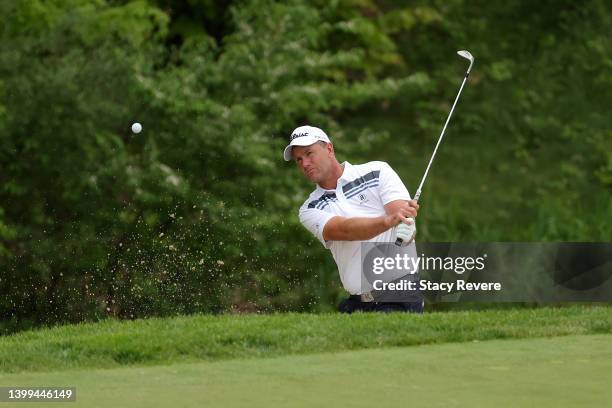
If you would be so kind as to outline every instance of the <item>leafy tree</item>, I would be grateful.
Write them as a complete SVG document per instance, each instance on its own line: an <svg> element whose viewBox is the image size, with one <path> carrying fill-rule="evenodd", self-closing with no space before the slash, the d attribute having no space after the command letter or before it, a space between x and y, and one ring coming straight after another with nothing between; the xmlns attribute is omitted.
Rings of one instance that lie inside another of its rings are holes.
<svg viewBox="0 0 612 408"><path fill-rule="evenodd" d="M304 182L296 183L296 175L279 157L288 133L300 120L322 124L347 147L360 142L359 150L371 148L372 142L384 138L367 130L355 135L344 135L332 115L404 91L417 90L427 82L420 75L399 79L377 79L369 51L376 41L362 42L359 28L332 50L327 46L335 32L345 30L346 22L333 6L322 10L308 2L294 1L284 4L262 0L240 4L230 9L232 31L219 42L207 34L185 36L179 47L168 43L170 19L159 9L142 2L116 3L76 1L68 2L4 2L0 64L2 75L2 154L1 229L3 246L1 290L4 294L0 311L7 330L32 324L76 321L109 314L130 318L156 314L275 307L312 309L317 297L330 292L321 286L336 281L330 262L291 216L304 198ZM132 120L144 123L144 132L136 136L128 132Z"/></svg>

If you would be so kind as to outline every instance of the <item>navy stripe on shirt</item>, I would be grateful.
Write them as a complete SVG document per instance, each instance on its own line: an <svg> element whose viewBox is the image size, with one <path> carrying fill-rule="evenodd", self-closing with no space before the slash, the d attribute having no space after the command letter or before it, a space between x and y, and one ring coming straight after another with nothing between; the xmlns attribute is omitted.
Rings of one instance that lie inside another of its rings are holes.
<svg viewBox="0 0 612 408"><path fill-rule="evenodd" d="M308 204L308 208L314 208L321 209L328 205L329 202L337 201L337 198L335 193L324 193L322 196L317 199L312 201Z"/></svg>
<svg viewBox="0 0 612 408"><path fill-rule="evenodd" d="M352 197L352 193L358 189L364 184L374 180L378 181L380 176L380 170L375 170L360 177L346 184L342 188L344 193L347 198L350 194Z"/></svg>
<svg viewBox="0 0 612 408"><path fill-rule="evenodd" d="M379 185L379 180L375 179L377 180L372 180L361 185L360 186L359 188L352 190L350 194L346 196L347 200L362 192L370 188L371 187L375 187Z"/></svg>

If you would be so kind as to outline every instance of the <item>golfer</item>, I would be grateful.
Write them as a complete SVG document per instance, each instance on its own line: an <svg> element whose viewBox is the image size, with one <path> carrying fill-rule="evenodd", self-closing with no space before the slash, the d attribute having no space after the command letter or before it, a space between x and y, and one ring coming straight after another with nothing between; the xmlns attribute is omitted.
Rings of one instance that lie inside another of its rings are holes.
<svg viewBox="0 0 612 408"><path fill-rule="evenodd" d="M387 302L378 301L374 292L364 292L362 282L361 245L363 241L386 243L395 242L397 236L407 239L400 234L409 229L405 226L414 222L419 206L411 197L398 175L386 162L374 161L354 166L347 162L339 163L335 156L334 147L326 133L318 127L300 126L291 133L289 145L284 150L285 161L295 160L298 168L308 180L316 184L315 189L299 210L300 221L332 254L337 265L342 285L351 296L339 304L339 312L350 313L357 311L398 311L422 313L424 303L420 292L411 291L401 301Z"/></svg>

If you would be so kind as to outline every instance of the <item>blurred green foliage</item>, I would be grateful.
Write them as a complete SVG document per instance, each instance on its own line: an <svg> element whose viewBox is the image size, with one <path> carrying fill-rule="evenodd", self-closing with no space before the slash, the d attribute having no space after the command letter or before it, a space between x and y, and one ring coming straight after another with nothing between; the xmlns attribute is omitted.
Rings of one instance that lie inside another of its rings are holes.
<svg viewBox="0 0 612 408"><path fill-rule="evenodd" d="M612 235L612 140L606 106L612 106L611 7L605 1L553 2L416 1L412 2L362 0L312 1L216 1L6 0L0 4L0 329L10 331L37 325L95 319L110 315L126 318L207 311L330 310L342 294L332 257L298 224L297 209L312 188L280 156L288 134L296 125L311 123L326 129L335 143L341 161L385 160L395 166L413 193L434 146L465 68L454 52L467 47L476 57L475 68L423 195L418 237L431 241L573 240L608 241ZM129 127L135 121L143 122L144 132L134 136Z"/></svg>

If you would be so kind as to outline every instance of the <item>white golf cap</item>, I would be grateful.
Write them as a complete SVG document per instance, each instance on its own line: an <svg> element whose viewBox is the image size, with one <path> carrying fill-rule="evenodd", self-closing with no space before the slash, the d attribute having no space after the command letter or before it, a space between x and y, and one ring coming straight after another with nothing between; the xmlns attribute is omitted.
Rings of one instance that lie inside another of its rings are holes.
<svg viewBox="0 0 612 408"><path fill-rule="evenodd" d="M291 133L289 145L284 150L284 160L289 162L292 158L292 146L308 146L320 141L331 143L330 139L322 129L315 127L306 125L297 128Z"/></svg>

